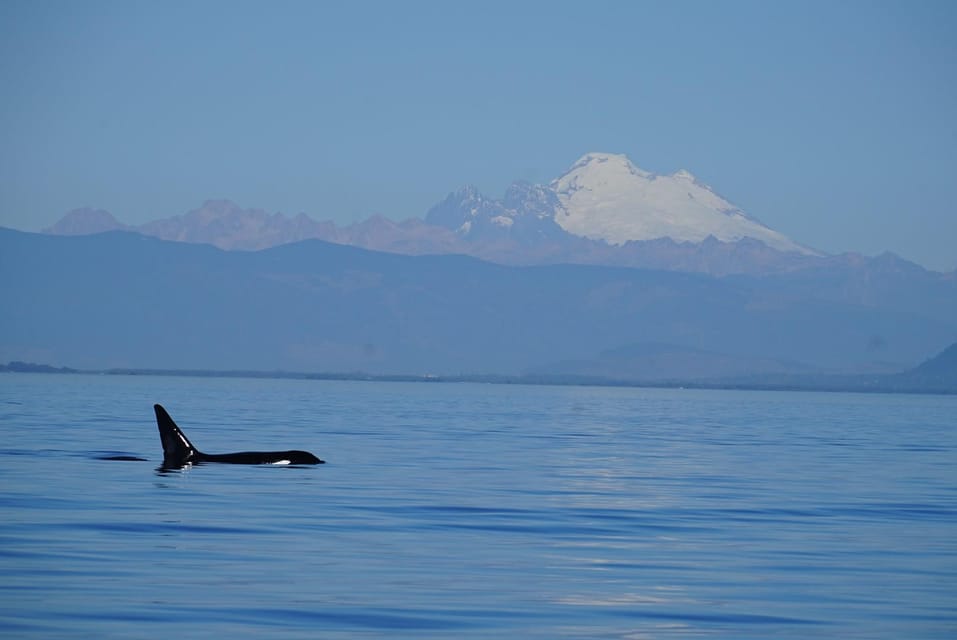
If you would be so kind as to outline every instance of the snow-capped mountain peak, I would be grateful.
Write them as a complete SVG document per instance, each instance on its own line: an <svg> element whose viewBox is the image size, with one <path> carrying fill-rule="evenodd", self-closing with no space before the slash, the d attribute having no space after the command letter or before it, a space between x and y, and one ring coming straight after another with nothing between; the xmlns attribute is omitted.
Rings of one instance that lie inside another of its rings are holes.
<svg viewBox="0 0 957 640"><path fill-rule="evenodd" d="M597 153L588 153L583 156L561 177L553 181L550 186L564 200L569 199L577 192L581 190L589 191L604 190L610 186L626 183L633 178L644 179L650 179L652 176L633 165L624 155Z"/></svg>
<svg viewBox="0 0 957 640"><path fill-rule="evenodd" d="M639 176L647 178L653 175L637 167L623 154L616 154L597 152L591 152L585 154L575 162L566 174L577 172L589 175L599 175L605 178L612 179L616 175L620 177L627 175Z"/></svg>
<svg viewBox="0 0 957 640"><path fill-rule="evenodd" d="M691 173L682 169L670 175L657 175L638 168L622 154L590 153L580 158L568 171L550 184L558 197L562 209L556 211L555 221L569 233L619 246L629 241L668 238L678 242L701 243L710 236L725 242L732 242L748 238L756 239L779 251L808 254L812 252L746 215L743 211L717 194L709 187L697 181Z"/></svg>

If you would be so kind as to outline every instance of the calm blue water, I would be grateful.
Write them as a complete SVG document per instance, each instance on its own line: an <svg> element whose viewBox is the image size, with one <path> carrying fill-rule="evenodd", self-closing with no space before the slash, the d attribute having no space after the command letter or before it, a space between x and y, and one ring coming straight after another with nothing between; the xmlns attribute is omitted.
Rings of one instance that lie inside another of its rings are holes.
<svg viewBox="0 0 957 640"><path fill-rule="evenodd" d="M2 374L0 383L0 636L45 638L270 637L793 638L953 638L957 632L957 397L705 391L482 385ZM312 450L329 464L307 468L207 465L176 473L156 473L162 457L151 405L162 402L197 446L210 453L267 448ZM96 455L138 454L151 462L102 461Z"/></svg>

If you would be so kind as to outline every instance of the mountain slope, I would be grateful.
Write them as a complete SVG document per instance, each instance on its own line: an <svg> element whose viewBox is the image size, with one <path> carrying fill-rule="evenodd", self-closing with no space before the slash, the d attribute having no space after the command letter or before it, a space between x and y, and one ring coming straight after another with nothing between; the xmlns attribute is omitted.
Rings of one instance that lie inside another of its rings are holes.
<svg viewBox="0 0 957 640"><path fill-rule="evenodd" d="M898 381L904 381L916 387L932 390L939 390L953 392L957 391L957 343L954 343L935 356L925 361L918 366L897 376Z"/></svg>

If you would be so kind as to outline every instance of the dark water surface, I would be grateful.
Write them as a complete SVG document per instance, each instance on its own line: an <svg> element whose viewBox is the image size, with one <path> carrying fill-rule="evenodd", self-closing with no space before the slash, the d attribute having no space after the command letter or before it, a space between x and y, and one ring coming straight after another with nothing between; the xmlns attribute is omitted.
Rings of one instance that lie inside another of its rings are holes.
<svg viewBox="0 0 957 640"><path fill-rule="evenodd" d="M1 374L0 384L0 636L43 638L271 637L794 638L957 638L957 397L666 390L490 385ZM329 463L313 467L206 465L164 475L156 470L162 458L152 403L162 402L196 445L209 453L254 449L309 449ZM150 462L98 460L107 455L141 456Z"/></svg>

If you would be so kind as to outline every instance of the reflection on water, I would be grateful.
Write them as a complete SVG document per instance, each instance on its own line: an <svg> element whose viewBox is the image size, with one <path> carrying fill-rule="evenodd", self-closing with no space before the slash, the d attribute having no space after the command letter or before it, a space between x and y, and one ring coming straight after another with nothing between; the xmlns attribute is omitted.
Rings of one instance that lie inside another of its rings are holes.
<svg viewBox="0 0 957 640"><path fill-rule="evenodd" d="M957 398L472 385L7 375L0 382L0 424L6 436L0 449L0 632L11 637L216 637L242 635L290 638L335 637L659 637L790 638L820 637L917 638L954 637L957 584ZM157 473L162 456L151 407L159 401L175 404L182 427L201 429L209 450L242 450L301 442L329 462L320 467L208 465ZM97 458L143 457L150 463Z"/></svg>

